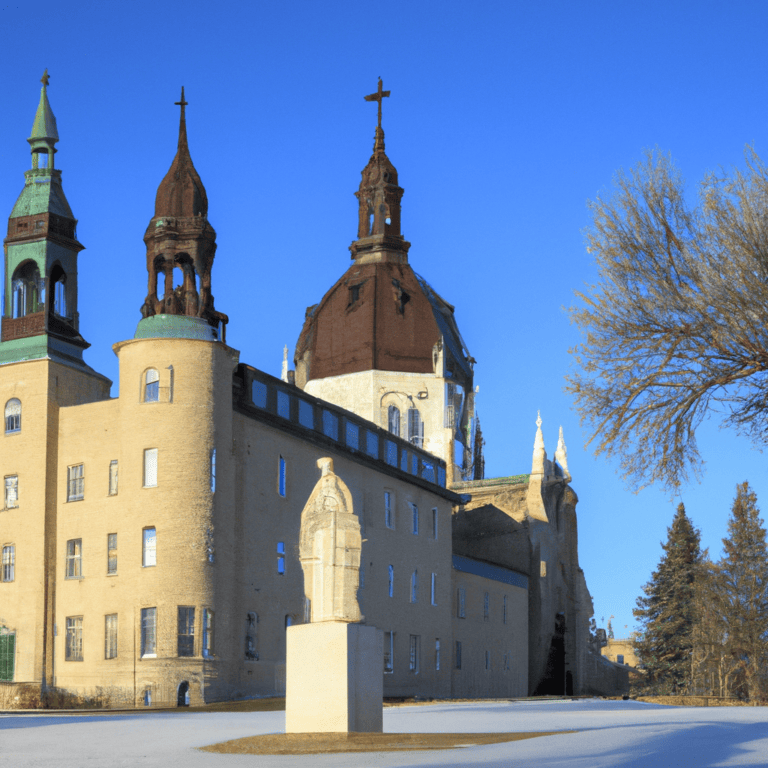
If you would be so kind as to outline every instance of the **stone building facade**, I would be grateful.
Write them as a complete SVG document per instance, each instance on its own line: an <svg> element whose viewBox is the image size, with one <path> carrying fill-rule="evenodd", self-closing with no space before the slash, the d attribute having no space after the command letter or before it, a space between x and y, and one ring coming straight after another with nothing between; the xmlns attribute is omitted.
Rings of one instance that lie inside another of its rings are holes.
<svg viewBox="0 0 768 768"><path fill-rule="evenodd" d="M296 369L280 380L240 361L238 351L226 345L227 316L214 307L212 272L217 236L207 218L207 194L188 152L183 91L178 152L156 195L155 213L146 232L148 288L134 338L116 343L121 396L109 398L110 382L83 362L87 343L78 332L76 224L53 161L58 134L44 79L31 139L32 168L10 218L5 245L5 305L0 346L0 402L5 408L0 453L6 491L0 517L0 681L55 686L87 697L101 691L113 705L201 702L284 692L286 627L305 622L311 609L299 557L301 514L319 477L318 460L328 457L348 489L362 534L358 599L364 622L384 630L384 693L389 696L521 696L533 692L582 692L589 688L583 665L591 603L577 558L575 504L562 448L555 463L547 462L538 432L531 475L493 480L466 480L466 460L455 461L463 450L473 455L473 366L449 306L408 265L408 245L401 236L397 174L385 154L381 126L360 190L359 238L351 247L354 264L309 314L296 350Z"/></svg>

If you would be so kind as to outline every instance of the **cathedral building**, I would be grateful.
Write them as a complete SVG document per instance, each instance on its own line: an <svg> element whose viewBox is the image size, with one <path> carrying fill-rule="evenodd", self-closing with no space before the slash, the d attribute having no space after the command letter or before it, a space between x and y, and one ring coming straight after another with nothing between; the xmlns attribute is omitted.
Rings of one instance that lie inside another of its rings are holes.
<svg viewBox="0 0 768 768"><path fill-rule="evenodd" d="M178 151L156 194L155 209L144 236L148 285L134 337L112 346L119 359L120 397L110 398L110 381L86 365L77 298L77 223L65 196L54 158L59 137L44 78L30 141L32 165L8 222L0 362L0 404L5 410L0 456L5 491L0 517L0 686L24 683L100 698L111 707L173 704L281 694L285 687L285 628L313 618L299 558L300 519L327 458L348 488L362 530L358 598L363 621L384 631L384 696L487 697L598 691L604 674L588 648L591 601L577 557L576 506L562 440L553 462L547 460L539 426L531 474L484 480L473 403L473 362L456 325L454 308L413 271L400 225L402 188L384 147L379 84L379 126L359 190L358 237L350 248L353 264L316 305L309 308L296 348L295 368L279 379L243 362L226 340L228 316L214 305L216 233L207 217L208 196L190 156L182 89Z"/></svg>

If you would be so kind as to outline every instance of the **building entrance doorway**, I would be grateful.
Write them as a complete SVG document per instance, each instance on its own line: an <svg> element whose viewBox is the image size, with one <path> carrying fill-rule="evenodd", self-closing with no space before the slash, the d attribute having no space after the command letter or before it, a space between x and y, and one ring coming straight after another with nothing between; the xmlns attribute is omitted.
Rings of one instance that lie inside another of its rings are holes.
<svg viewBox="0 0 768 768"><path fill-rule="evenodd" d="M180 707L185 706L189 706L189 684L187 681L183 681L183 682L179 684L177 698L177 706Z"/></svg>

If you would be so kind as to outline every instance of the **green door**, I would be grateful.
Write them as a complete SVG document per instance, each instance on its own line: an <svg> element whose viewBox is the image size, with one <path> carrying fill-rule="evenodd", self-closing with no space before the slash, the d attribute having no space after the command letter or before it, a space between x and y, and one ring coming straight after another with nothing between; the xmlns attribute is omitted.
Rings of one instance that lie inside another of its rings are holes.
<svg viewBox="0 0 768 768"><path fill-rule="evenodd" d="M14 677L14 661L15 639L15 633L0 635L0 681L13 681Z"/></svg>

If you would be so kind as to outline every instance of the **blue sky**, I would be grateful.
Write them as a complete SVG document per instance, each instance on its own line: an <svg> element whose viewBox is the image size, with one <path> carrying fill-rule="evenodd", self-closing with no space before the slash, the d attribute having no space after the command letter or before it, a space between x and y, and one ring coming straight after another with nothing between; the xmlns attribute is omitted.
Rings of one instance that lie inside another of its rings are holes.
<svg viewBox="0 0 768 768"><path fill-rule="evenodd" d="M293 350L307 306L316 303L347 267L357 221L355 192L372 147L377 108L363 100L381 76L393 95L383 103L386 146L404 188L402 226L413 266L453 305L465 340L474 358L489 477L530 471L537 409L541 410L548 453L553 455L560 423L564 428L574 488L579 496L579 551L599 622L613 614L617 636L633 628L633 603L656 565L677 502L655 487L631 494L616 474L616 461L593 458L563 382L578 335L563 308L574 303L573 292L597 277L581 233L589 221L586 201L609 188L615 171L635 164L648 146L671 152L693 192L706 170L741 165L746 142L768 159L767 69L768 4L758 2L492 2L469 5L455 2L206 2L56 3L0 4L0 211L10 212L30 163L27 144L44 68L50 69L49 95L61 137L57 162L84 246L79 265L81 332L92 345L85 359L116 382L118 371L110 345L133 335L147 288L143 234L153 213L155 192L175 153L180 85L186 88L189 148L209 196L209 219L219 235L212 286L217 308L229 314L228 340L244 361L279 376L283 344ZM736 484L748 478L763 504L768 502L764 457L745 439L718 429L716 418L699 435L706 471L703 483L682 488L681 497L711 552L718 556Z"/></svg>

